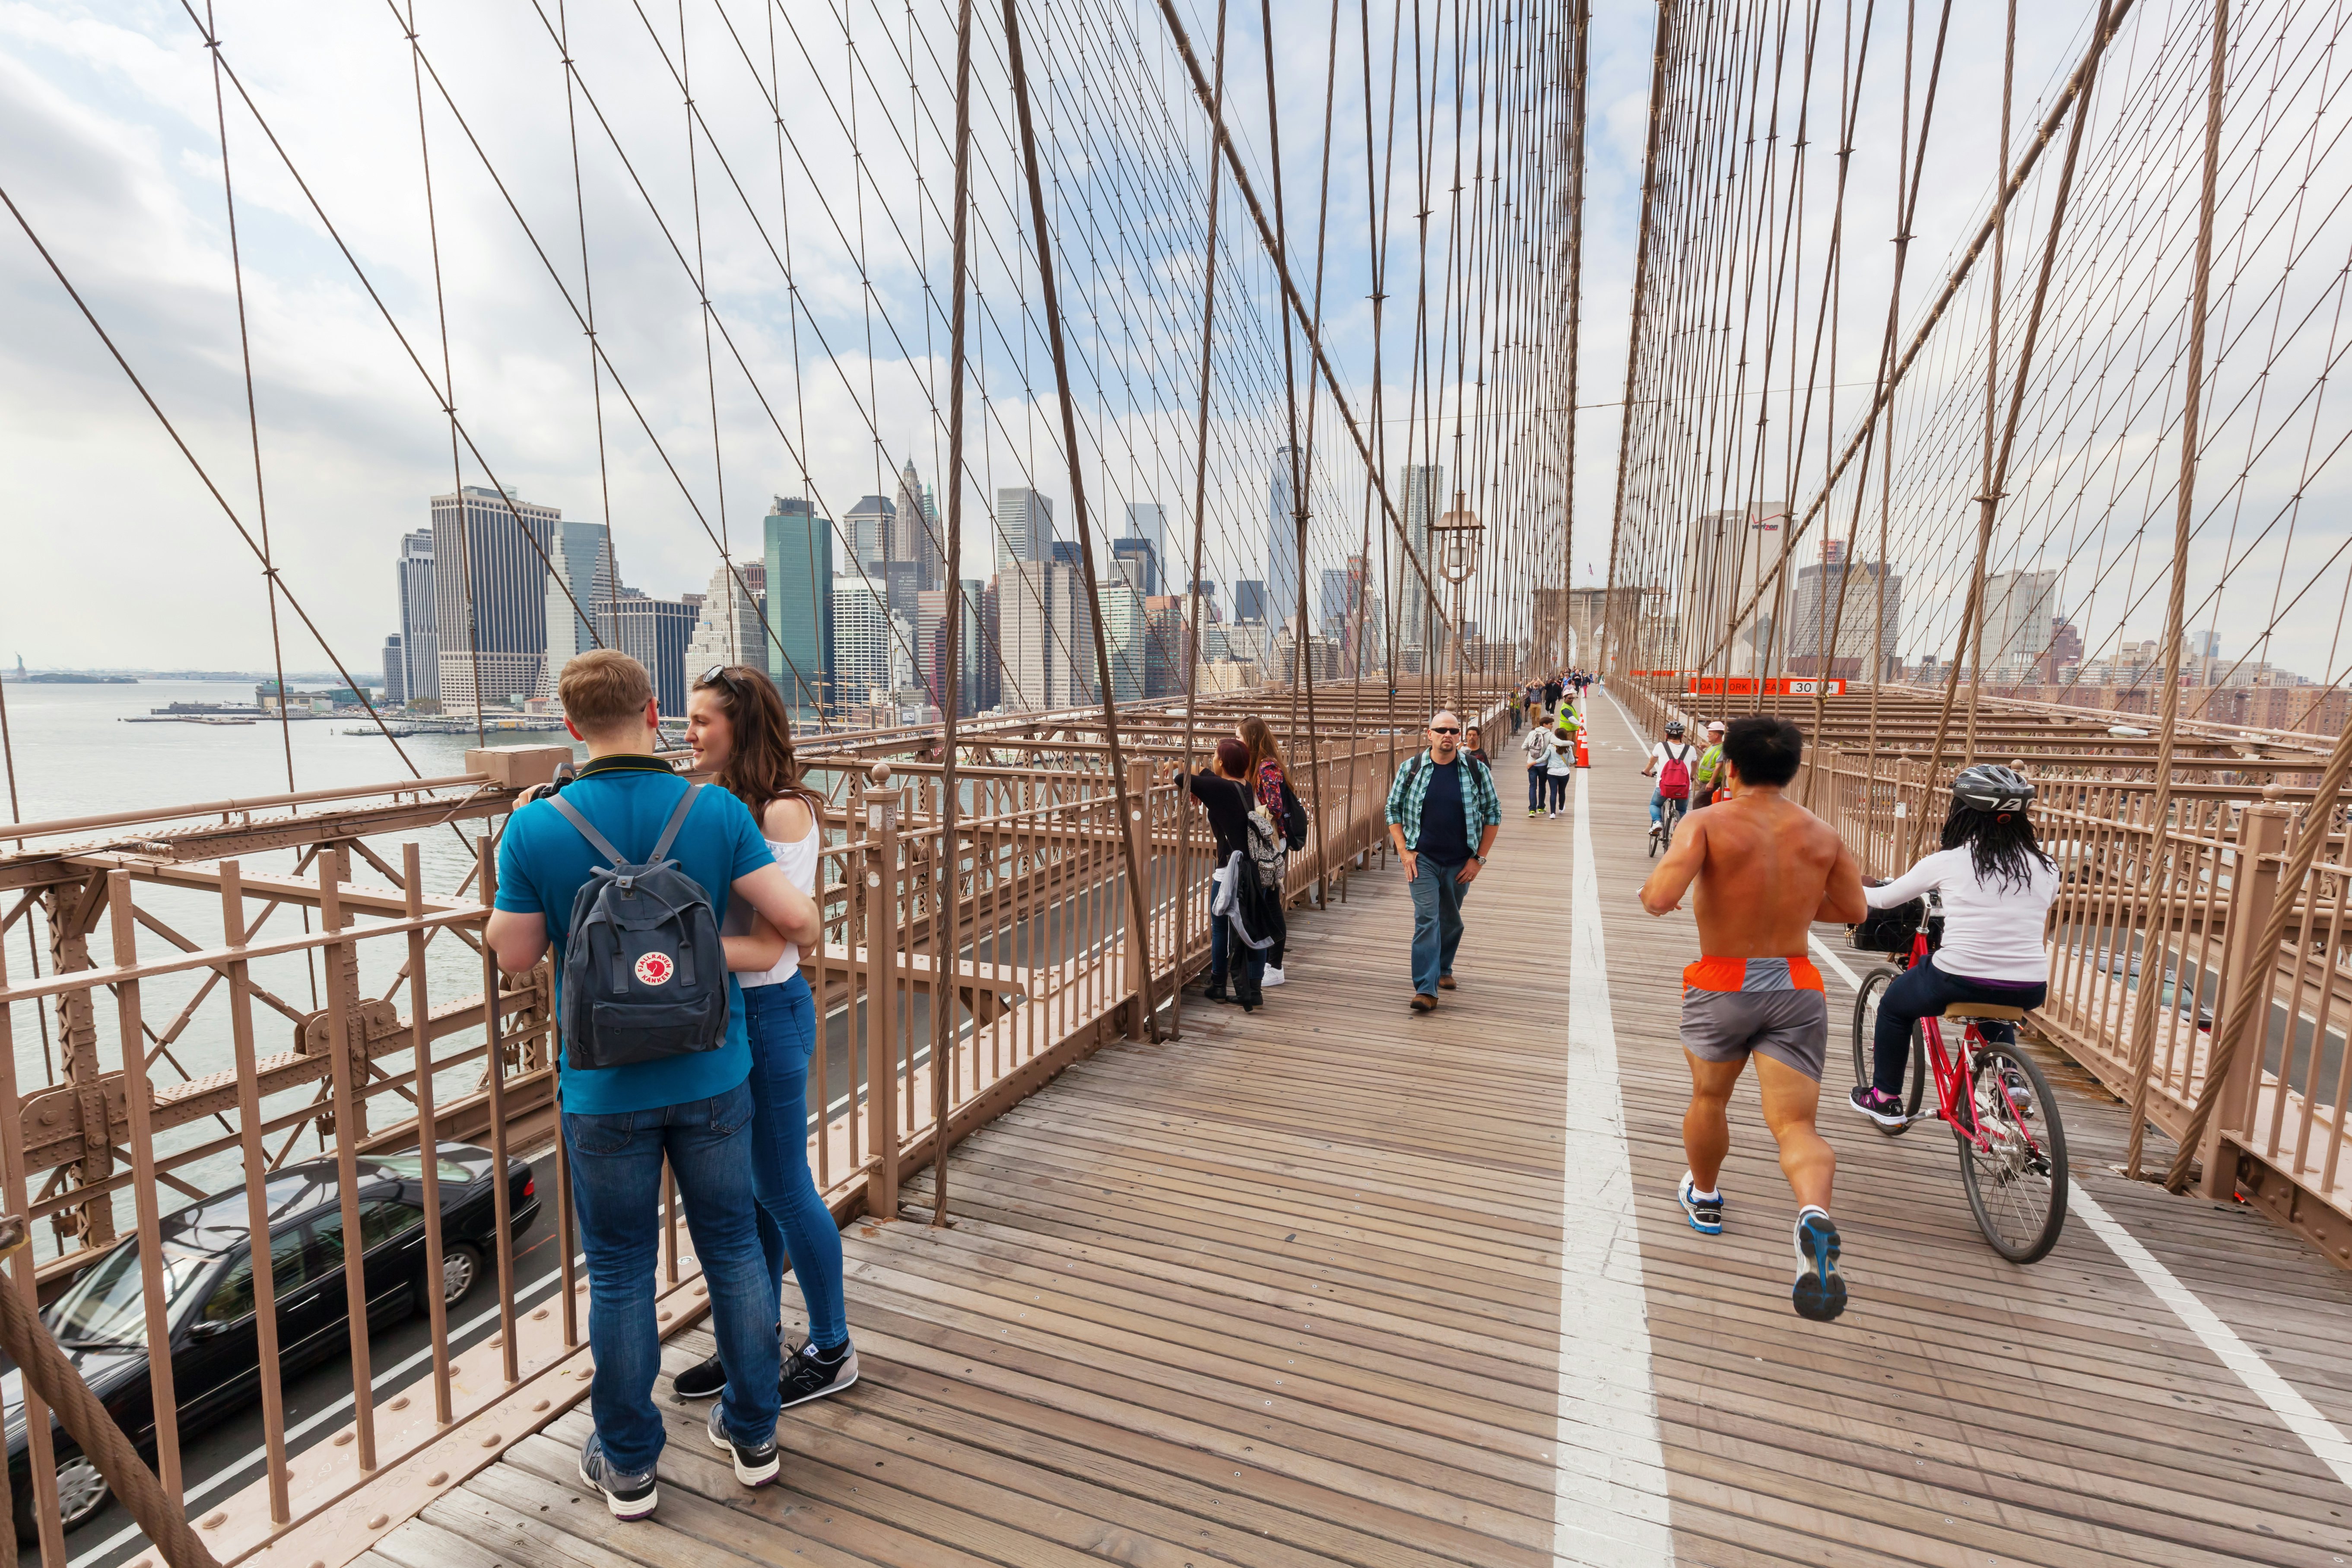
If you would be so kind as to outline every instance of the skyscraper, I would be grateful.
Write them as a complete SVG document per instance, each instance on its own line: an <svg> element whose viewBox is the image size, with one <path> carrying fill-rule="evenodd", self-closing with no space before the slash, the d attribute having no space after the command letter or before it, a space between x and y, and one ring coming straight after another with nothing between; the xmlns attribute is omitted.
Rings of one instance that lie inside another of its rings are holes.
<svg viewBox="0 0 2352 1568"><path fill-rule="evenodd" d="M1271 463L1265 585L1269 618L1279 622L1297 612L1301 584L1297 512L1293 489L1294 447L1286 445L1276 448Z"/></svg>
<svg viewBox="0 0 2352 1568"><path fill-rule="evenodd" d="M462 713L526 699L539 691L547 652L546 599L549 574L545 558L553 525L562 521L561 510L518 500L510 504L494 489L467 485L457 493L431 498L438 696L445 710Z"/></svg>
<svg viewBox="0 0 2352 1568"><path fill-rule="evenodd" d="M917 591L936 590L945 585L944 545L946 537L930 489L921 484L910 456L899 474L890 524L891 560L913 564Z"/></svg>
<svg viewBox="0 0 2352 1568"><path fill-rule="evenodd" d="M1412 557L1399 552L1394 594L1400 615L1398 639L1400 649L1423 649L1434 636L1435 586L1440 580L1432 547L1432 528L1440 510L1444 471L1441 465L1407 465L1402 472L1402 518ZM1412 558L1418 558L1420 570L1416 571Z"/></svg>
<svg viewBox="0 0 2352 1568"><path fill-rule="evenodd" d="M438 700L439 682L433 531L428 528L404 535L396 565L400 606L400 631L404 663L403 700Z"/></svg>
<svg viewBox="0 0 2352 1568"><path fill-rule="evenodd" d="M1160 593L1158 566L1151 542L1139 536L1120 536L1110 541L1111 568L1114 577L1123 578L1138 594L1149 595Z"/></svg>
<svg viewBox="0 0 2352 1568"><path fill-rule="evenodd" d="M1052 547L1054 559L1045 569L1045 619L1050 634L1045 655L1045 706L1057 709L1087 705L1099 700L1092 611L1076 542L1057 542Z"/></svg>
<svg viewBox="0 0 2352 1568"><path fill-rule="evenodd" d="M385 638L383 652L383 688L381 707L396 708L406 702L406 672L402 634L393 633Z"/></svg>
<svg viewBox="0 0 2352 1568"><path fill-rule="evenodd" d="M597 607L600 624L611 626L610 644L645 666L652 679L658 709L666 718L684 716L688 680L686 652L698 619L703 600L701 595L670 599L650 597L636 590L624 587L617 598L605 600Z"/></svg>
<svg viewBox="0 0 2352 1568"><path fill-rule="evenodd" d="M834 664L834 537L832 524L804 498L776 497L762 523L766 583L766 666L787 707L796 717L814 714L826 703Z"/></svg>
<svg viewBox="0 0 2352 1568"><path fill-rule="evenodd" d="M722 560L713 570L693 636L685 651L684 661L689 681L713 664L751 664L762 669L768 668L769 656L761 605L746 568Z"/></svg>
<svg viewBox="0 0 2352 1568"><path fill-rule="evenodd" d="M2059 574L2054 570L2028 570L1990 575L1984 585L1981 629L1981 667L1989 679L1996 669L2006 671L2042 658L2050 647L2058 619L2056 595Z"/></svg>
<svg viewBox="0 0 2352 1568"><path fill-rule="evenodd" d="M839 577L833 585L837 700L845 708L871 703L876 690L887 694L912 682L913 675L905 651L913 642L912 629L903 618L891 616L885 602L863 581Z"/></svg>
<svg viewBox="0 0 2352 1568"><path fill-rule="evenodd" d="M1319 630L1337 635L1351 618L1356 585L1350 569L1324 568L1319 574L1319 590L1317 601L1317 621Z"/></svg>
<svg viewBox="0 0 2352 1568"><path fill-rule="evenodd" d="M996 507L996 562L1000 576L1008 562L1045 563L1050 559L1050 547L1053 537L1051 500L1032 489L1009 487L998 489Z"/></svg>
<svg viewBox="0 0 2352 1568"><path fill-rule="evenodd" d="M1145 598L1123 578L1101 585L1100 593L1106 643L1115 701L1130 702L1142 699L1146 689L1148 655ZM1075 658L1092 668L1093 655L1090 637L1088 647L1072 650ZM1080 595L1084 591L1082 578L1076 585Z"/></svg>
<svg viewBox="0 0 2352 1568"><path fill-rule="evenodd" d="M548 642L540 695L553 696L563 667L570 658L613 639L610 626L590 623L595 605L615 597L617 586L607 530L602 522L556 521L549 527L548 555L551 570L547 578L545 616Z"/></svg>
<svg viewBox="0 0 2352 1568"><path fill-rule="evenodd" d="M1267 619L1267 598L1266 584L1261 581L1244 579L1234 584L1234 618L1236 622L1263 624Z"/></svg>
<svg viewBox="0 0 2352 1568"><path fill-rule="evenodd" d="M854 563L879 576L884 564L891 558L896 507L890 500L879 495L871 494L862 497L843 518Z"/></svg>

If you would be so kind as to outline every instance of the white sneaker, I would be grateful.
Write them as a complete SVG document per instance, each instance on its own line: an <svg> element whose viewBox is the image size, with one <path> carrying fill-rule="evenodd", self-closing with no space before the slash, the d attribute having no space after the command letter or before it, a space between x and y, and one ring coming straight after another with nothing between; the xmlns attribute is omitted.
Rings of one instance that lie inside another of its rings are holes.
<svg viewBox="0 0 2352 1568"><path fill-rule="evenodd" d="M1286 982L1283 970L1277 967L1268 966L1263 972L1262 987L1269 988L1282 985Z"/></svg>

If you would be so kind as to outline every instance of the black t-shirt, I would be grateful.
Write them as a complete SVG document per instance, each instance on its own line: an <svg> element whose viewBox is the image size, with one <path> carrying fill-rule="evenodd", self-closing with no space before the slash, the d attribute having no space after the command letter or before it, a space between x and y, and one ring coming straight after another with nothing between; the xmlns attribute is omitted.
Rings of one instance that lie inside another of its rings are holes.
<svg viewBox="0 0 2352 1568"><path fill-rule="evenodd" d="M1205 806L1221 864L1236 852L1248 852L1248 819L1255 799L1243 784L1218 775L1196 773L1183 775L1188 791Z"/></svg>
<svg viewBox="0 0 2352 1568"><path fill-rule="evenodd" d="M1421 816L1418 853L1440 867L1459 867L1470 858L1471 846L1467 832L1462 765L1458 759L1454 763L1429 763L1429 779Z"/></svg>

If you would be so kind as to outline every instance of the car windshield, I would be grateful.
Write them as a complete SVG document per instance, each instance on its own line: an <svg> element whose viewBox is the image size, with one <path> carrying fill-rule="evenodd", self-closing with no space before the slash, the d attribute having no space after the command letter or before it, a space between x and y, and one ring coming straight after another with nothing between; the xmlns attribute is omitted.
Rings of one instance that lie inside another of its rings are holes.
<svg viewBox="0 0 2352 1568"><path fill-rule="evenodd" d="M386 1173L405 1178L421 1180L423 1173L423 1158L421 1153L412 1152L381 1157L372 1157L370 1163ZM463 1184L473 1180L473 1173L463 1163L446 1157L438 1157L436 1162L436 1175L441 1182Z"/></svg>
<svg viewBox="0 0 2352 1568"><path fill-rule="evenodd" d="M135 1242L110 1253L70 1288L49 1312L50 1327L61 1342L142 1346L149 1342L138 1247ZM165 1244L163 1285L168 1318L175 1321L214 1259L208 1255L189 1252Z"/></svg>

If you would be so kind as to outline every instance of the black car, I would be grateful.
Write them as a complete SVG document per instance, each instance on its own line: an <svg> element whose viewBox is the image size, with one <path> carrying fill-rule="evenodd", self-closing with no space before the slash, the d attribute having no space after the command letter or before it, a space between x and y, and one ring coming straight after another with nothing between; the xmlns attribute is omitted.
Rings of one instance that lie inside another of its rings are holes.
<svg viewBox="0 0 2352 1568"><path fill-rule="evenodd" d="M258 1344L247 1199L241 1186L204 1199L163 1218L161 1238L179 1430L184 1436L247 1407L259 1400ZM437 1165L442 1221L441 1258L426 1258L421 1154L370 1156L359 1161L359 1208L371 1329L426 1310L436 1285L452 1309L473 1291L494 1251L496 1221L490 1151L451 1142L439 1145ZM346 1352L349 1342L337 1161L326 1157L271 1173L266 1190L282 1375ZM139 1242L134 1236L82 1271L41 1316L91 1391L152 1461L155 1436ZM105 1480L52 1419L63 1524L69 1532L97 1516L110 1500ZM35 1539L20 1373L10 1367L0 1380L17 1535ZM507 1173L512 1232L520 1236L540 1210L530 1163L511 1157Z"/></svg>

